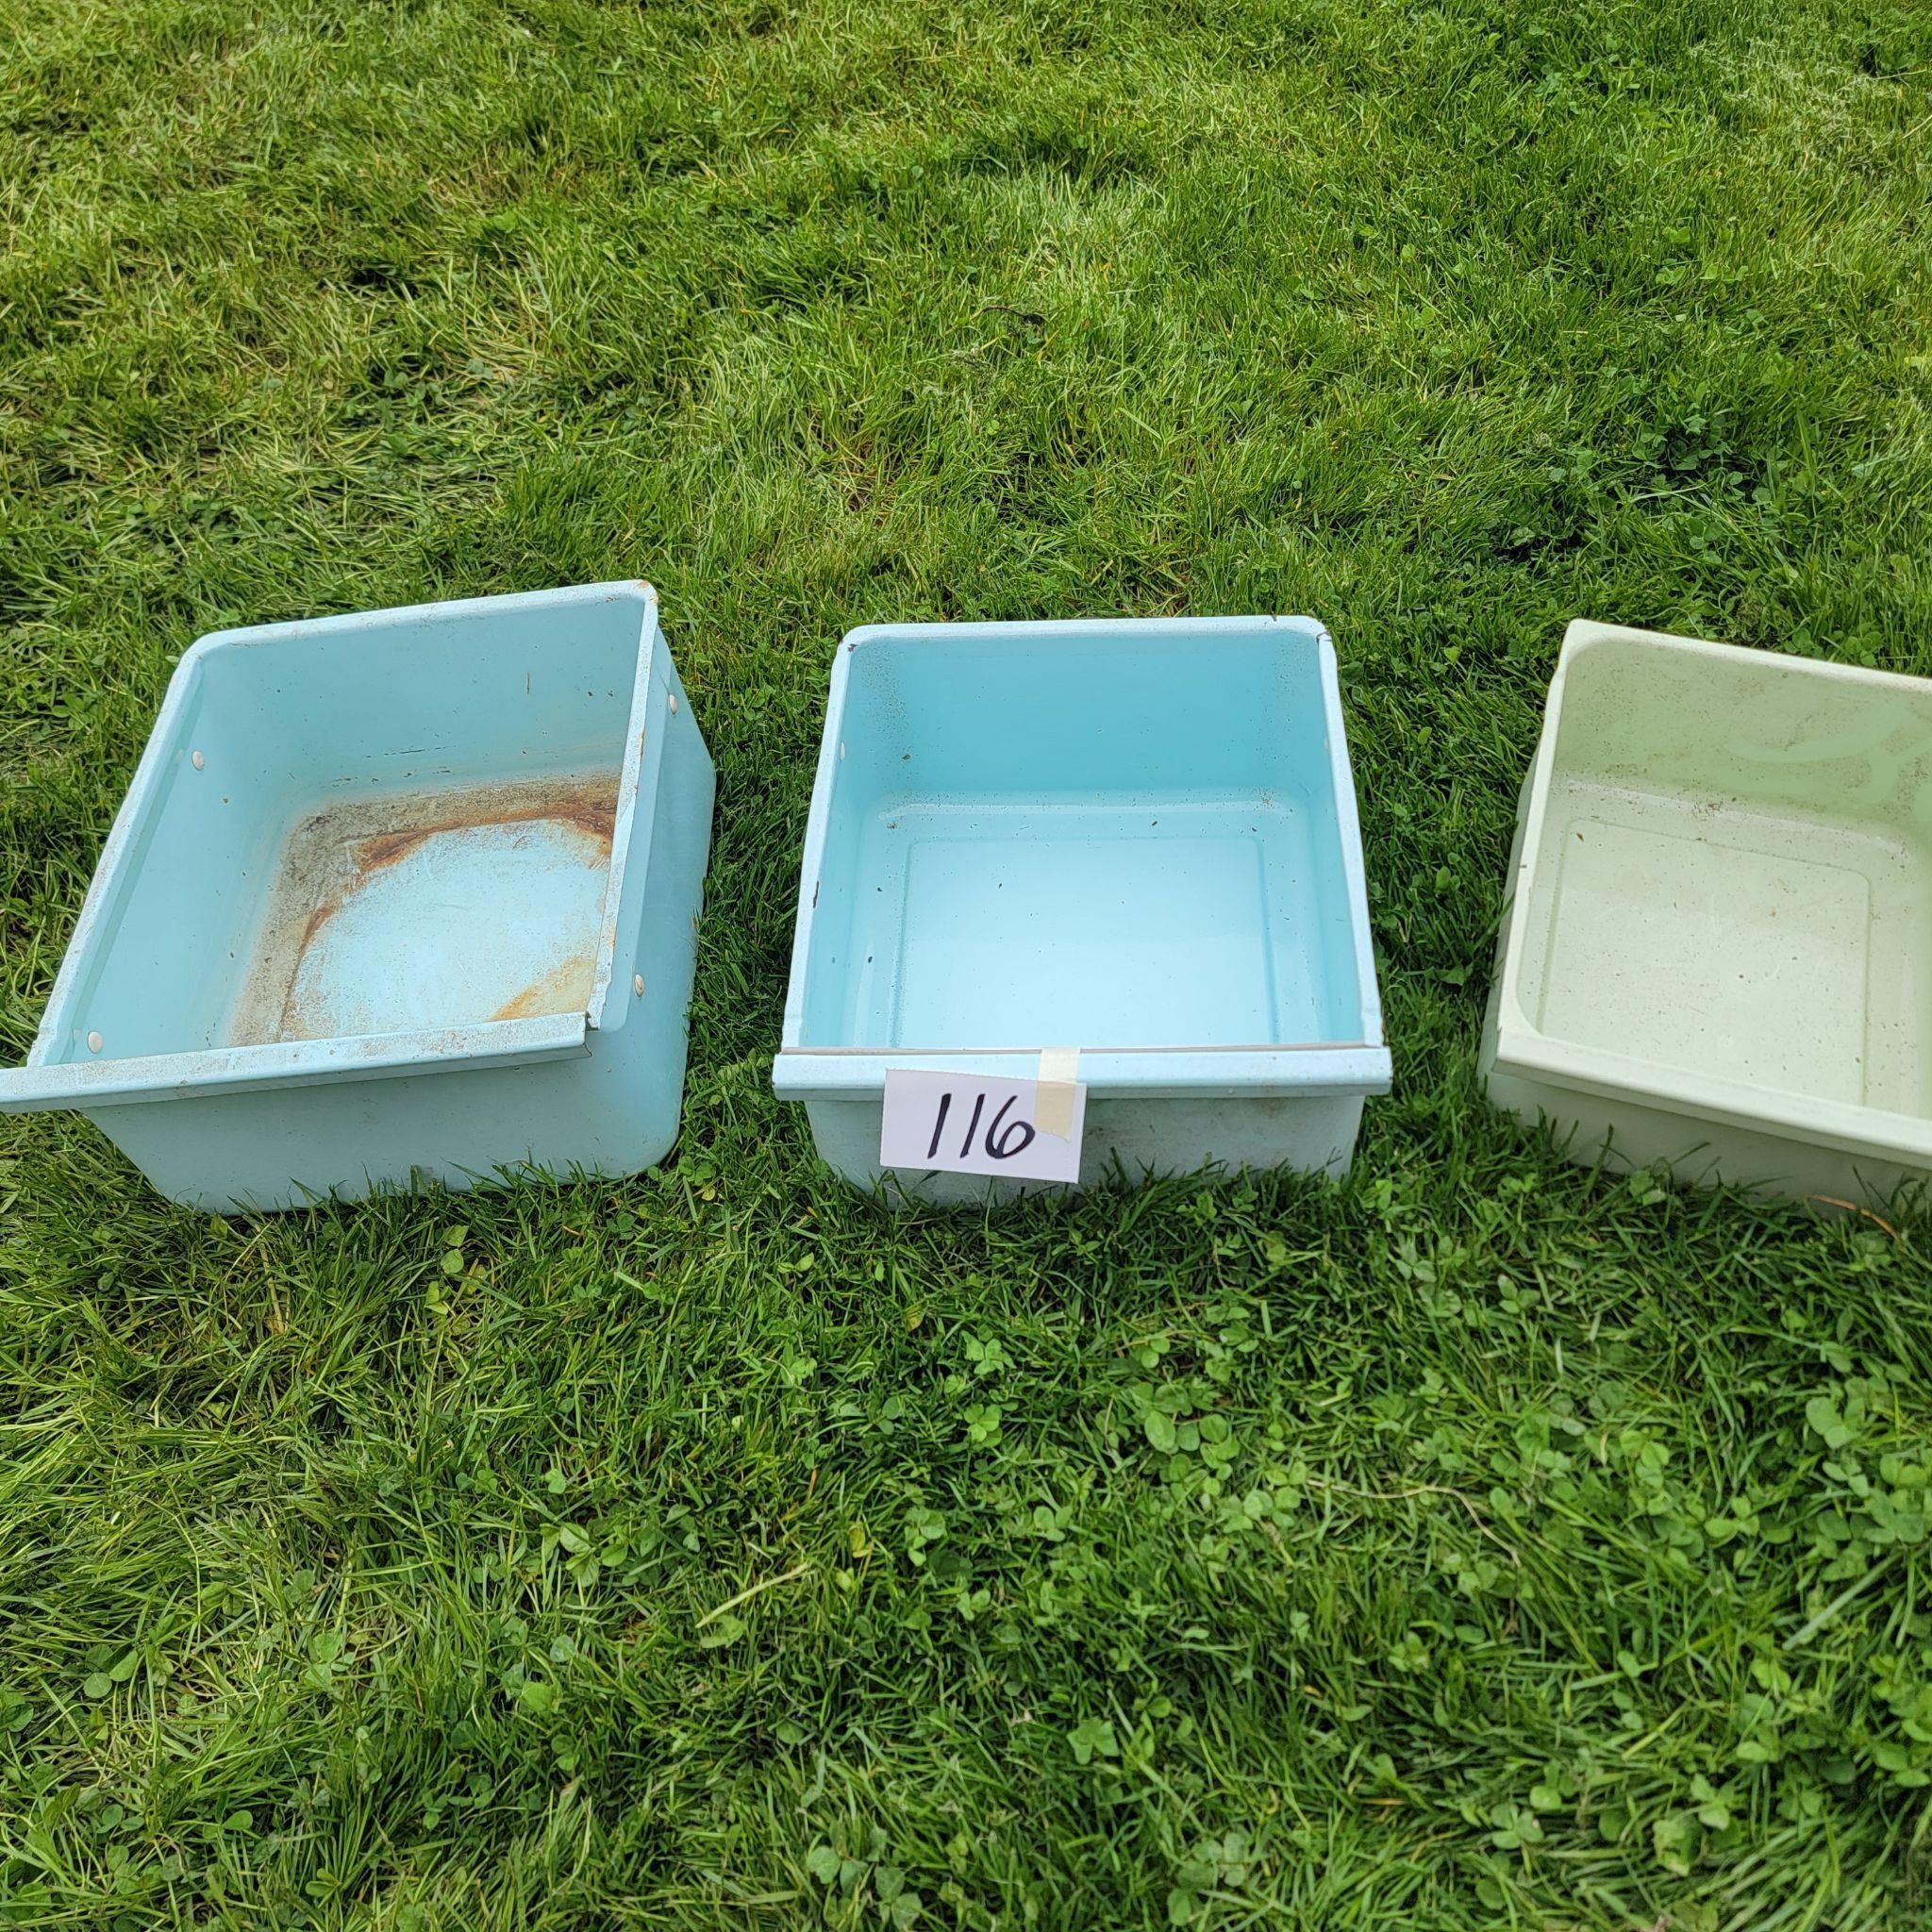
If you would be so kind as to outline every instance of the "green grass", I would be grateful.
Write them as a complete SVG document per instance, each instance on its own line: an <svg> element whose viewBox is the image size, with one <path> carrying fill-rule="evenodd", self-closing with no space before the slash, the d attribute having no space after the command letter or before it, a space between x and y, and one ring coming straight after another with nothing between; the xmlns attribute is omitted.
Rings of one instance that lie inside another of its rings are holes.
<svg viewBox="0 0 1932 1932"><path fill-rule="evenodd" d="M662 1174L221 1224L164 1207L84 1124L36 1118L0 1131L0 1921L50 1925L621 1926L1906 1928L1932 1922L1932 1223L1842 1220L1574 1170L1480 1104L1473 1055L1514 802L1564 619L1583 613L1932 673L1932 12L1879 0L1017 0L1006 7L697 0L12 0L0 54L0 1046L24 1053L94 858L177 653L220 625L634 574L653 578L722 781L683 1141ZM769 1086L825 667L859 621L1187 610L1308 610L1339 638L1397 1075L1345 1188L1259 1176L896 1223L828 1181Z"/></svg>

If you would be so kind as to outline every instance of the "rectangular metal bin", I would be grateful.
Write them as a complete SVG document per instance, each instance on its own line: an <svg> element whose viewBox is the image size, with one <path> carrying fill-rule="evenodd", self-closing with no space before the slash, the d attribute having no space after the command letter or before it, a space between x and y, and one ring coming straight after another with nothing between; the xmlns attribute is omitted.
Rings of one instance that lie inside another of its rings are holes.
<svg viewBox="0 0 1932 1932"><path fill-rule="evenodd" d="M875 1186L887 1068L1032 1074L1043 1049L1074 1049L1089 1096L1080 1182L1193 1170L1208 1162L1344 1171L1365 1099L1391 1080L1370 942L1356 803L1347 760L1332 641L1307 618L1236 618L876 626L852 632L838 651L809 821L776 1092L804 1103L820 1155L856 1186ZM1018 1184L894 1171L894 1183L927 1199L982 1198Z"/></svg>
<svg viewBox="0 0 1932 1932"><path fill-rule="evenodd" d="M1511 893L1485 1029L1481 1067L1492 1100L1527 1120L1546 1119L1579 1160L1626 1167L1669 1163L1684 1179L1759 1185L1786 1193L1861 1204L1888 1196L1932 1167L1932 682L1652 632L1578 621L1568 628L1519 816Z"/></svg>
<svg viewBox="0 0 1932 1932"><path fill-rule="evenodd" d="M26 1067L0 1073L0 1109L73 1108L94 1122L171 1198L217 1212L279 1208L429 1178L458 1188L525 1164L558 1173L630 1174L663 1158L676 1132L714 775L644 583L622 582L228 630L201 639L182 658L92 881Z"/></svg>

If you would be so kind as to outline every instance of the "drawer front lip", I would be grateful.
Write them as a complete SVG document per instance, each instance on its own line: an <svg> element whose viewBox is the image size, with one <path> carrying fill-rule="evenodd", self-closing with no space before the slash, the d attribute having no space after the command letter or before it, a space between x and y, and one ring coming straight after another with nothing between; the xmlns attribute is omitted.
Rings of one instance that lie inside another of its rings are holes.
<svg viewBox="0 0 1932 1932"><path fill-rule="evenodd" d="M587 1056L591 1031L584 1012L573 1011L436 1032L253 1045L115 1060L34 1064L0 1072L0 1112L23 1112L169 1101L203 1095L294 1088L325 1082L379 1079L529 1064Z"/></svg>
<svg viewBox="0 0 1932 1932"><path fill-rule="evenodd" d="M1389 1091L1392 1074L1390 1051L1379 1043L1316 1043L1297 1046L1174 1047L1081 1049L1078 1074L1093 1097L1251 1099L1378 1094ZM784 1099L847 1098L882 1091L889 1067L910 1067L1024 1077L1036 1075L1041 1049L892 1050L787 1049L774 1060L774 1088Z"/></svg>

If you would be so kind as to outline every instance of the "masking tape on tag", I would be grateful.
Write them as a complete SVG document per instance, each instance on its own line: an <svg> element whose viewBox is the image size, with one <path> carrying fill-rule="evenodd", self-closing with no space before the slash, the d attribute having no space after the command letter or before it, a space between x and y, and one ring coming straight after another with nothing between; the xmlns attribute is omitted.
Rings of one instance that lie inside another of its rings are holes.
<svg viewBox="0 0 1932 1932"><path fill-rule="evenodd" d="M1079 1049L1069 1048L1047 1048L1041 1051L1033 1125L1041 1133L1070 1140L1073 1131L1075 1088L1078 1079Z"/></svg>

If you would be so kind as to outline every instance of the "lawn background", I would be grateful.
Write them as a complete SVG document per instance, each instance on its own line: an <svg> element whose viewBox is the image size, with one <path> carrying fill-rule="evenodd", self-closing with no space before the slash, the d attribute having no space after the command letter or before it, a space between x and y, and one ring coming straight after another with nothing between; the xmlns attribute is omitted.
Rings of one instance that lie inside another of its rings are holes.
<svg viewBox="0 0 1932 1932"><path fill-rule="evenodd" d="M443 596L648 575L722 780L682 1141L662 1174L224 1224L164 1207L78 1122L0 1124L0 1921L59 1925L685 1926L1913 1927L1932 1921L1931 1228L1690 1194L1574 1170L1480 1104L1473 1059L1514 804L1564 620L1577 613L1932 673L1932 9L1866 1L1016 0L1011 6L13 0L0 32L0 1045L20 1057L174 659L209 628ZM1260 1177L895 1223L829 1182L769 1085L827 662L858 622L1187 611L1309 611L1339 640L1396 1076L1345 1188Z"/></svg>

